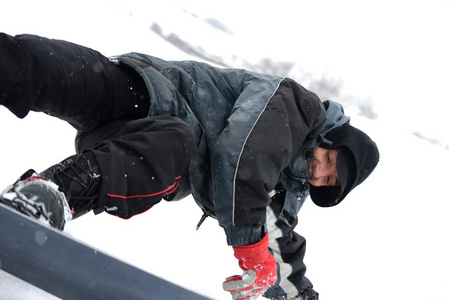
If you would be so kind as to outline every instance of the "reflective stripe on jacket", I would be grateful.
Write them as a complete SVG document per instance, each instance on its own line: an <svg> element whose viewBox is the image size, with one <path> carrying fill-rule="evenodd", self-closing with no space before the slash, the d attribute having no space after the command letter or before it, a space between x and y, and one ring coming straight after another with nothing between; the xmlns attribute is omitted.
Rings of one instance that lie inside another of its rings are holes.
<svg viewBox="0 0 449 300"><path fill-rule="evenodd" d="M251 244L259 241L261 234L261 227L265 224L267 207L271 201L268 194L275 186L283 170L309 145L316 139L326 118L325 109L317 96L292 80L275 76L255 73L239 69L220 69L203 63L192 61L167 61L144 54L131 53L118 57L119 60L135 68L145 81L151 97L149 115L173 115L179 117L188 123L195 133L197 140L197 152L190 163L186 177L190 178L189 182L183 185L185 192L180 192L181 197L191 192L197 203L208 213L216 217L226 233L229 245Z"/></svg>

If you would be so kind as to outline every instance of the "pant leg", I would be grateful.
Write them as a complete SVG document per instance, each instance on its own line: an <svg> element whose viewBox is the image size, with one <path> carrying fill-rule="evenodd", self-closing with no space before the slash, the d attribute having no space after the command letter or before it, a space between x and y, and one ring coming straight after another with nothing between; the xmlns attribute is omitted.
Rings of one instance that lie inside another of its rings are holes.
<svg viewBox="0 0 449 300"><path fill-rule="evenodd" d="M0 32L0 103L21 118L25 117L29 111L40 111L67 121L79 131L89 132L101 125L117 119L133 119L146 116L149 108L149 96L144 83L139 74L125 66L118 66L112 63L100 53L89 48L61 40L54 40L32 35L22 35L13 37Z"/></svg>
<svg viewBox="0 0 449 300"><path fill-rule="evenodd" d="M289 299L301 294L304 290L312 289L312 283L305 277L306 269L304 262L304 258L306 250L306 239L294 231L294 229L298 222L296 218L290 225L279 219L284 204L285 196L285 191L273 197L272 202L267 209L267 225L270 241L270 249L277 262L278 270L278 282L273 286L268 289L264 296L270 298L277 299L276 297L286 296Z"/></svg>
<svg viewBox="0 0 449 300"><path fill-rule="evenodd" d="M100 167L101 181L100 195L93 208L96 214L104 211L123 218L128 218L134 215L145 211L160 201L164 197L176 192L178 187L178 182L183 174L190 160L190 156L195 149L195 138L192 130L185 122L178 118L167 116L157 116L134 120L122 120L109 123L88 134L79 134L77 138L77 149L78 153L89 151L93 153Z"/></svg>

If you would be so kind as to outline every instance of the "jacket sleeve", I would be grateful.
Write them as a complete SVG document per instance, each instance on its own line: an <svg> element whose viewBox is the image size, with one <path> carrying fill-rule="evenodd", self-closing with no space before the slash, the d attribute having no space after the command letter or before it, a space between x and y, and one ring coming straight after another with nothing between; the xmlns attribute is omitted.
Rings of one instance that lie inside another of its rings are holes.
<svg viewBox="0 0 449 300"><path fill-rule="evenodd" d="M234 171L229 178L220 184L216 181L215 209L218 218L227 235L228 244L233 245L251 244L259 241L266 218L266 207L270 204L271 200L268 194L274 187L282 170L289 165L290 161L295 157L316 137L325 118L325 111L318 97L291 80L285 79L280 81L278 86L244 138L243 143L235 161ZM227 126L220 137L220 143L226 142L231 143L229 133L240 131L237 123L232 122L232 114ZM221 153L212 160L217 168L217 163L224 164L234 163L232 159L226 161L226 153ZM226 195L226 187L230 190L230 194ZM223 146L223 150L228 148Z"/></svg>

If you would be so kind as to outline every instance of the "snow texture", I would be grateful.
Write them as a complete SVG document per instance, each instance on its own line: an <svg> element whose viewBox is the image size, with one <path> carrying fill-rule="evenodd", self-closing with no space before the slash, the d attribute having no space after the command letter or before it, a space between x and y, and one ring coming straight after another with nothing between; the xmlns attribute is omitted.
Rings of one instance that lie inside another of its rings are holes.
<svg viewBox="0 0 449 300"><path fill-rule="evenodd" d="M442 0L418 1L300 1L292 0L266 1L161 1L111 0L86 1L16 0L3 5L0 11L0 30L10 34L30 33L67 40L91 47L109 56L134 51L151 54L166 59L180 60L193 58L169 44L150 28L156 21L166 32L174 32L195 47L237 65L238 58L255 61L264 57L285 61L293 61L312 74L329 74L344 81L344 93L363 99L371 99L379 118L372 120L359 116L357 107L345 107L354 125L367 132L379 144L381 163L368 180L349 195L342 204L334 208L322 209L307 200L299 215L298 232L306 237L308 248L306 256L307 272L322 300L370 300L379 299L438 300L449 299L449 244L447 240L449 200L447 193L449 158L448 144L447 91L449 60L448 29L449 2ZM66 224L66 231L73 236L143 269L214 299L231 299L220 287L226 277L241 272L222 231L214 220L208 218L197 232L195 227L202 214L189 197L178 203L161 203L146 213L125 221L103 214L96 216L90 214ZM44 115L32 113L21 121L0 106L0 138L2 142L0 185L7 186L30 167L40 171L73 154L74 130L67 124ZM0 271L0 299L51 299L53 297ZM213 29L207 19L214 19L225 26L221 30Z"/></svg>

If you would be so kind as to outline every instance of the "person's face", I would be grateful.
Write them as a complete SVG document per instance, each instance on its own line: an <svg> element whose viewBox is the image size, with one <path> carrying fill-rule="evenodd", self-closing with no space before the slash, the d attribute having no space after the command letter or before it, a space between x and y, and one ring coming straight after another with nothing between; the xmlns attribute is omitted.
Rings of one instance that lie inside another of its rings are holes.
<svg viewBox="0 0 449 300"><path fill-rule="evenodd" d="M314 158L310 161L309 168L309 183L314 186L318 187L323 186L336 186L340 185L340 179L337 170L336 165L338 150L336 149L328 149L317 147L312 150Z"/></svg>

